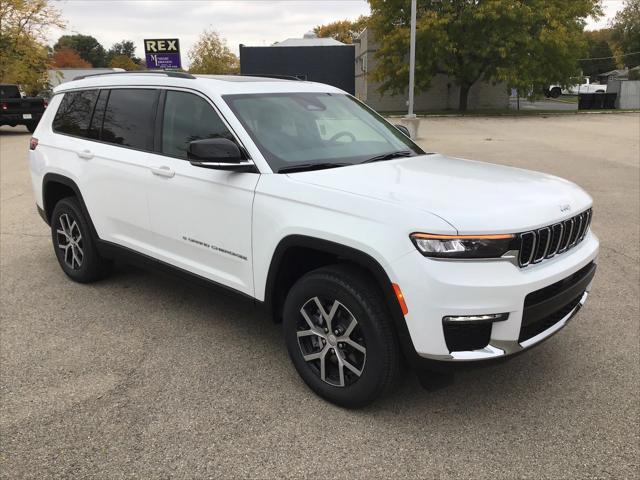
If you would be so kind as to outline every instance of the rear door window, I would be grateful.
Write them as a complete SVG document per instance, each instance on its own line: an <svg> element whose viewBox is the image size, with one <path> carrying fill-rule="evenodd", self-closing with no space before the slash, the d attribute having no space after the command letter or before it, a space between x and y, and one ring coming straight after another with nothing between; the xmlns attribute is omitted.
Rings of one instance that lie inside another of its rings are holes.
<svg viewBox="0 0 640 480"><path fill-rule="evenodd" d="M107 101L110 91L106 89L100 90L100 91L88 130L88 137L92 139L99 140L103 122L105 109Z"/></svg>
<svg viewBox="0 0 640 480"><path fill-rule="evenodd" d="M209 103L199 96L190 93L175 91L167 91L164 109L162 144L162 153L170 156L187 159L187 150L189 142L200 139L215 138L235 139L219 116Z"/></svg>
<svg viewBox="0 0 640 480"><path fill-rule="evenodd" d="M101 140L106 142L142 150L153 151L154 123L159 91L152 89L112 89L109 94L102 124Z"/></svg>
<svg viewBox="0 0 640 480"><path fill-rule="evenodd" d="M53 130L56 132L81 137L86 137L96 101L98 97L98 90L86 90L84 91L66 92L55 115L53 122Z"/></svg>

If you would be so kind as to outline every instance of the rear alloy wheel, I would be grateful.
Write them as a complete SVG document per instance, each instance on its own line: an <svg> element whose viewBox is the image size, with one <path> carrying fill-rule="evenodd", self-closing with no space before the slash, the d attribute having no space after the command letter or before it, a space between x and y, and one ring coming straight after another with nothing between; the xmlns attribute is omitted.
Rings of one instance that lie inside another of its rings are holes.
<svg viewBox="0 0 640 480"><path fill-rule="evenodd" d="M57 220L59 226L56 230L58 247L63 251L63 260L67 267L73 270L78 270L81 268L84 256L83 245L83 238L77 221L67 213L62 213Z"/></svg>
<svg viewBox="0 0 640 480"><path fill-rule="evenodd" d="M354 408L365 406L389 390L395 385L400 373L400 353L389 312L377 285L360 269L346 265L336 265L318 269L306 274L291 287L285 302L283 314L283 325L288 352L296 369L306 384L320 396L343 407Z"/></svg>
<svg viewBox="0 0 640 480"><path fill-rule="evenodd" d="M51 225L52 241L58 261L65 274L75 281L85 283L97 280L103 277L110 272L111 262L101 257L98 252L90 232L89 225L83 214L77 199L72 196L61 200L57 203L52 213L50 221Z"/></svg>

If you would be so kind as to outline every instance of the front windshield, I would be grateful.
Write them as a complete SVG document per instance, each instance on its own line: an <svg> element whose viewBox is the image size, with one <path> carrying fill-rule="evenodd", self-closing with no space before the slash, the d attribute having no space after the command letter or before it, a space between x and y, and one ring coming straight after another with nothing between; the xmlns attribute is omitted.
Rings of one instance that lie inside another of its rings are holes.
<svg viewBox="0 0 640 480"><path fill-rule="evenodd" d="M416 155L425 153L401 132L351 96L333 93L307 93L290 92L282 93L226 95L223 98L241 122L275 172L298 165L331 164L342 165L359 163L375 157L401 151L406 155Z"/></svg>

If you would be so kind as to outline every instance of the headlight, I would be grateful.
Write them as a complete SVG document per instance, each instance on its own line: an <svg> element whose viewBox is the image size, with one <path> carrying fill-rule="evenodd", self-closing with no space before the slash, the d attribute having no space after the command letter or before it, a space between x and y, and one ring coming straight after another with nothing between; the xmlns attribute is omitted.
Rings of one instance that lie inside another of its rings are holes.
<svg viewBox="0 0 640 480"><path fill-rule="evenodd" d="M502 256L508 251L512 249L512 245L515 235L511 234L481 235L440 235L421 233L415 233L409 236L416 247L424 256L440 258L497 258Z"/></svg>

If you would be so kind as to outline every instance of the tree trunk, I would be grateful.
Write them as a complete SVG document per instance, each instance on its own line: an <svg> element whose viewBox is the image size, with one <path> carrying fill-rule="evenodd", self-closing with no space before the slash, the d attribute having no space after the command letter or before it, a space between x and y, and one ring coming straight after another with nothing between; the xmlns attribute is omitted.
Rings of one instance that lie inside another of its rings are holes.
<svg viewBox="0 0 640 480"><path fill-rule="evenodd" d="M468 106L468 97L471 86L464 84L460 86L459 97L459 111L466 111Z"/></svg>

